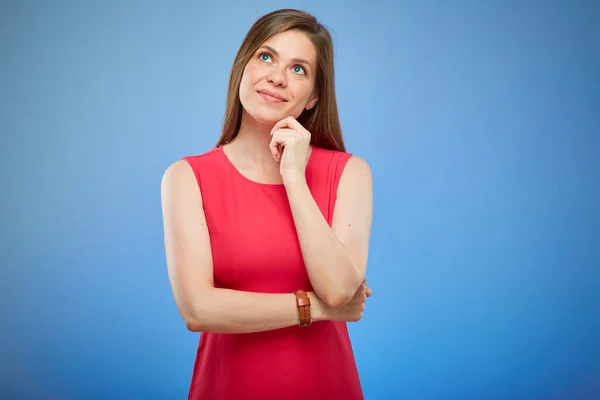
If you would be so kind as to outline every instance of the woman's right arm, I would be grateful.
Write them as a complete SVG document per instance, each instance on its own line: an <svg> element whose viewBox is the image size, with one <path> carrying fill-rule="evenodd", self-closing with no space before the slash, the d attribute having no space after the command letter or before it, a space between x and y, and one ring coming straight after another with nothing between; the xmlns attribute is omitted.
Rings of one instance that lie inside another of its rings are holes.
<svg viewBox="0 0 600 400"><path fill-rule="evenodd" d="M189 330L196 332L245 333L271 330L292 326L298 324L298 313L294 294L267 294L214 288L212 257L209 234L202 203L202 197L193 170L185 160L179 160L168 167L163 176L161 184L161 196L167 268L171 286L179 312ZM362 314L366 289L363 285L357 294L355 301L340 309L329 310L314 293L309 293L311 300L311 312L314 321L329 319L350 321L359 320Z"/></svg>

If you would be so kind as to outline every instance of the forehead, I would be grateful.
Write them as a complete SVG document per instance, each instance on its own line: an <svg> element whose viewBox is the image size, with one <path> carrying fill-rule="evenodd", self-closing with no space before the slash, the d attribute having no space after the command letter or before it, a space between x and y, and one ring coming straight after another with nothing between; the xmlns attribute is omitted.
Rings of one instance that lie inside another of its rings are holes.
<svg viewBox="0 0 600 400"><path fill-rule="evenodd" d="M317 53L314 45L307 35L302 32L294 30L284 32L280 33L270 38L262 44L272 47L279 53L281 57L290 59L295 58L302 58L308 60L313 65L315 64Z"/></svg>

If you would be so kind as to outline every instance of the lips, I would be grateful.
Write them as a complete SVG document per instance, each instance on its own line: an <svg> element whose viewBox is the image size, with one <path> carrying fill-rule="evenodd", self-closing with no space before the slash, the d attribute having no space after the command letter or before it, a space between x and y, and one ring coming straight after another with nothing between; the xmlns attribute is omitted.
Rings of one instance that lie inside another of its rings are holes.
<svg viewBox="0 0 600 400"><path fill-rule="evenodd" d="M258 92L266 101L273 102L283 102L287 101L284 97L274 92L267 90L258 90Z"/></svg>

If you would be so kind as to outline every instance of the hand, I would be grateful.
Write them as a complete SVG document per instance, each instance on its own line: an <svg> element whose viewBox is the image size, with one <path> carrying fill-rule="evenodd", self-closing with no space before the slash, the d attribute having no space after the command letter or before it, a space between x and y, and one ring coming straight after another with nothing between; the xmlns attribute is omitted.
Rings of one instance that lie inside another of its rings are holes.
<svg viewBox="0 0 600 400"><path fill-rule="evenodd" d="M306 166L309 158L311 135L296 119L290 116L276 123L271 131L272 139L270 143L270 149L275 161L280 163L280 173L284 182L299 179L305 179Z"/></svg>
<svg viewBox="0 0 600 400"><path fill-rule="evenodd" d="M366 285L367 281L365 279L356 292L352 299L344 306L338 309L332 309L325 306L320 299L317 304L318 320L324 320L342 321L351 322L357 322L362 318L365 307L365 300L372 295L372 289ZM311 303L313 302L314 294L311 298Z"/></svg>

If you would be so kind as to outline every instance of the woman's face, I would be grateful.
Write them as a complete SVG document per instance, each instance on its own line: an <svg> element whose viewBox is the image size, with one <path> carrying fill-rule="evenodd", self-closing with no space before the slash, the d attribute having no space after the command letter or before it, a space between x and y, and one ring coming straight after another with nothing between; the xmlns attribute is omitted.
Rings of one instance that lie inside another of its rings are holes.
<svg viewBox="0 0 600 400"><path fill-rule="evenodd" d="M311 109L316 103L317 99L313 97L315 79L317 55L315 47L310 40L304 33L292 30L281 33L270 38L256 51L244 69L239 92L241 104L246 112L257 121L266 124L274 124L280 120L290 116L298 118L304 109Z"/></svg>

